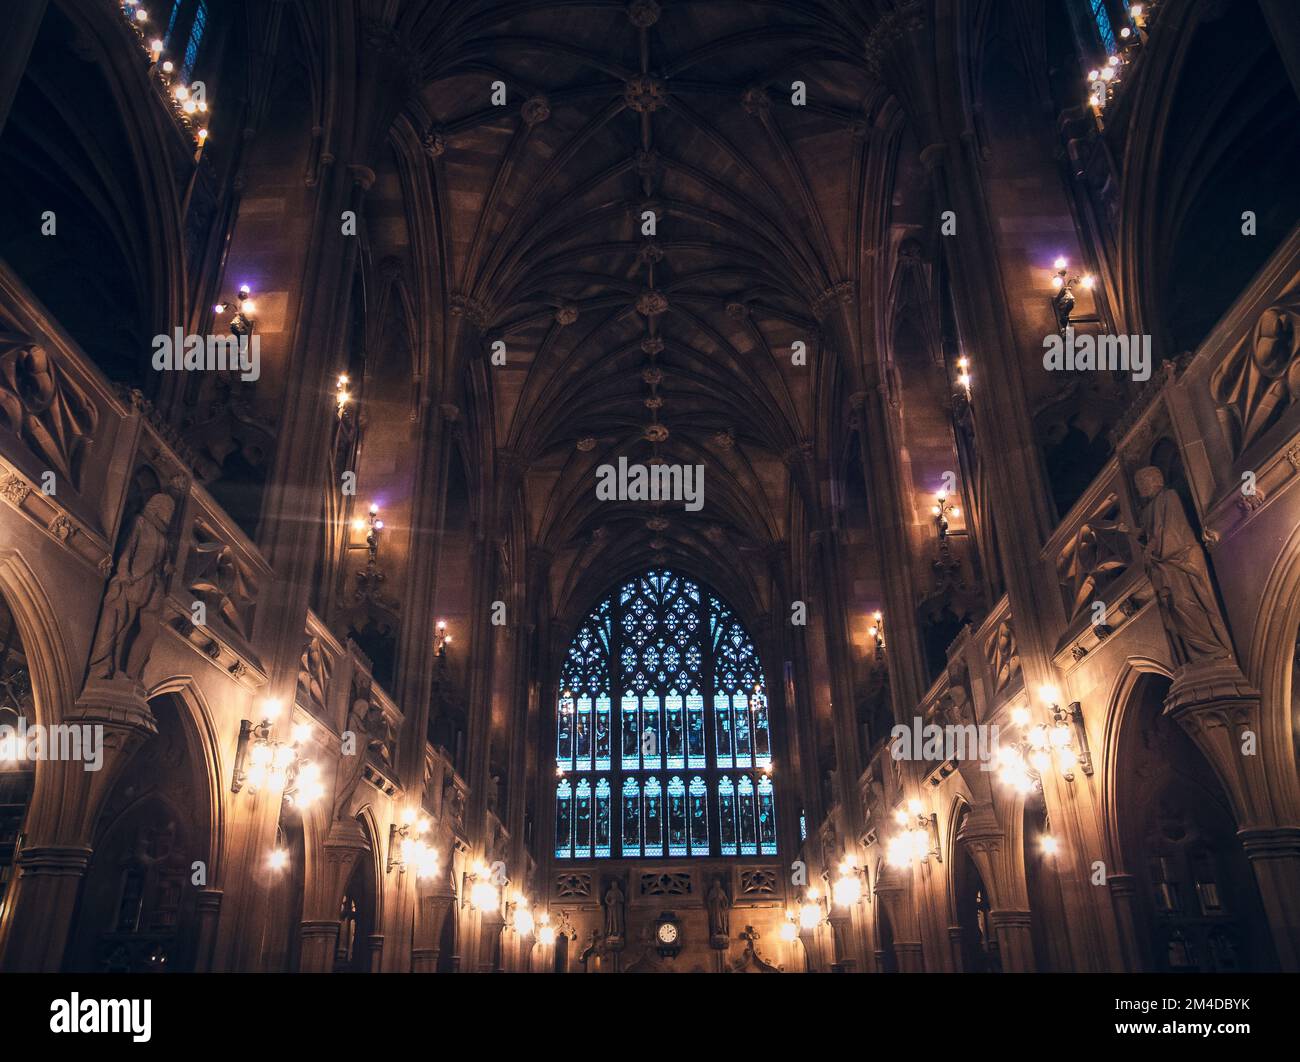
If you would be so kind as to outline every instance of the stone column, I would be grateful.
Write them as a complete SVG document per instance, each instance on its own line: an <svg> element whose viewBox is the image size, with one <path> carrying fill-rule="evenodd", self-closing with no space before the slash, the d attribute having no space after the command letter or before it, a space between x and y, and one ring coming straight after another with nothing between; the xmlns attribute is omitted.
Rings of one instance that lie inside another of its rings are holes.
<svg viewBox="0 0 1300 1062"><path fill-rule="evenodd" d="M989 911L989 921L995 935L1004 972L1033 972L1036 968L1030 927L1031 917L1028 909L1001 909Z"/></svg>
<svg viewBox="0 0 1300 1062"><path fill-rule="evenodd" d="M220 888L205 888L200 891L197 901L197 926L194 973L211 972L221 906L224 894Z"/></svg>
<svg viewBox="0 0 1300 1062"><path fill-rule="evenodd" d="M1177 672L1165 701L1165 714L1179 723L1207 758L1227 792L1238 826L1238 835L1254 870L1281 968L1300 971L1300 824L1284 821L1285 811L1279 810L1274 789L1282 782L1268 777L1267 758L1258 746L1264 732L1260 693L1251 686L1234 661L1225 659L1188 663Z"/></svg>
<svg viewBox="0 0 1300 1062"><path fill-rule="evenodd" d="M418 898L416 942L412 952L412 973L436 973L439 959L442 933L455 896L448 890Z"/></svg>
<svg viewBox="0 0 1300 1062"><path fill-rule="evenodd" d="M366 944L368 955L368 970L372 973L381 973L384 944L385 939L384 934L370 934L367 939Z"/></svg>
<svg viewBox="0 0 1300 1062"><path fill-rule="evenodd" d="M963 933L963 928L958 925L948 926L948 932L951 960L953 972L960 973L964 972L964 960L962 943Z"/></svg>
<svg viewBox="0 0 1300 1062"><path fill-rule="evenodd" d="M1107 883L1110 893L1118 931L1120 949L1125 972L1140 972L1149 968L1145 955L1146 949L1142 944L1138 929L1139 920L1136 901L1136 878L1133 874L1118 873L1107 876Z"/></svg>
<svg viewBox="0 0 1300 1062"><path fill-rule="evenodd" d="M303 973L323 973L332 972L340 925L337 920L312 920L302 922L300 932L300 954L299 971Z"/></svg>

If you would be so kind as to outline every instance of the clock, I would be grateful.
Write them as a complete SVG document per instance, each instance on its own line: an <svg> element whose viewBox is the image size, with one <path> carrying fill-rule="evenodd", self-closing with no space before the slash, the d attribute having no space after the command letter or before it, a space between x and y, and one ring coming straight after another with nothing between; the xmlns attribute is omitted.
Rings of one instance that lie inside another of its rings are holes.
<svg viewBox="0 0 1300 1062"><path fill-rule="evenodd" d="M675 915L671 912L662 912L657 921L655 928L655 938L657 949L660 955L666 957L675 956L681 948L681 930Z"/></svg>

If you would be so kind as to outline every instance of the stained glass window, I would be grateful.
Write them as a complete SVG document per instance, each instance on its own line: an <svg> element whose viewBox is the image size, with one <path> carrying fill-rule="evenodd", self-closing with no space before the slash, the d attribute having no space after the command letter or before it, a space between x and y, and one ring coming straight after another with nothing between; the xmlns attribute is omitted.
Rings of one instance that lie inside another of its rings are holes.
<svg viewBox="0 0 1300 1062"><path fill-rule="evenodd" d="M627 582L603 600L577 630L562 667L556 721L556 858L740 856L777 854L770 723L766 682L753 642L732 610L717 597L677 573L657 568Z"/></svg>
<svg viewBox="0 0 1300 1062"><path fill-rule="evenodd" d="M1106 0L1089 0L1093 18L1103 45L1109 54L1114 54L1117 49L1116 40L1106 5Z"/></svg>

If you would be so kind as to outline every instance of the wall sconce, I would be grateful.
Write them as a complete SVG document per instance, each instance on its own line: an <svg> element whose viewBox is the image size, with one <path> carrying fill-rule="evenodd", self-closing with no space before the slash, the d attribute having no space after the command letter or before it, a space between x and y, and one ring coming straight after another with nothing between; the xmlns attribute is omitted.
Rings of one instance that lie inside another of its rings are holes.
<svg viewBox="0 0 1300 1062"><path fill-rule="evenodd" d="M938 835L937 814L925 814L923 803L918 799L914 798L908 801L907 811L899 809L895 814L895 820L903 829L888 842L886 855L887 863L897 868L907 867L914 861L925 863L932 856L938 861L942 861Z"/></svg>
<svg viewBox="0 0 1300 1062"><path fill-rule="evenodd" d="M850 853L845 856L838 868L838 875L832 888L832 896L836 906L848 908L859 902L864 893L863 885L864 869L859 865L855 856Z"/></svg>
<svg viewBox="0 0 1300 1062"><path fill-rule="evenodd" d="M1061 693L1055 686L1043 686L1040 690L1040 696L1051 712L1051 723L1047 726L1034 727L1030 734L1030 742L1035 748L1050 747L1054 752L1064 778L1068 781L1073 781L1073 769L1078 766L1088 775L1094 773L1080 703L1076 701L1064 706L1060 705Z"/></svg>
<svg viewBox="0 0 1300 1062"><path fill-rule="evenodd" d="M1063 334L1075 320L1071 315L1076 303L1073 287L1076 283L1090 291L1094 285L1094 279L1091 274L1070 275L1069 270L1068 259L1062 256L1057 258L1054 263L1055 273L1052 279L1052 285L1055 290L1051 300L1059 331Z"/></svg>
<svg viewBox="0 0 1300 1062"><path fill-rule="evenodd" d="M295 727L293 742L286 744L274 741L272 735L274 724L284 707L279 699L268 698L263 701L263 716L260 722L241 720L231 787L232 792L239 793L246 785L252 793L264 788L279 789L285 802L300 808L308 806L324 794L318 766L302 756L298 748L310 740L311 728L304 724Z"/></svg>
<svg viewBox="0 0 1300 1062"><path fill-rule="evenodd" d="M820 889L815 886L809 886L805 893L805 898L799 909L798 922L799 928L803 930L816 930L826 919L826 913L823 897Z"/></svg>
<svg viewBox="0 0 1300 1062"><path fill-rule="evenodd" d="M349 405L353 400L349 391L350 381L348 374L340 374L337 379L336 386L336 396L337 415L341 420L347 415Z"/></svg>
<svg viewBox="0 0 1300 1062"><path fill-rule="evenodd" d="M408 868L413 868L419 878L433 877L438 871L438 853L421 838L431 827L429 818L419 815L415 809L408 808L403 813L401 826L391 822L386 873L398 868L400 873L405 873Z"/></svg>
<svg viewBox="0 0 1300 1062"><path fill-rule="evenodd" d="M877 660L882 660L885 648L885 632L882 611L876 610L872 616L873 623L868 627L868 634L875 640L875 654Z"/></svg>
<svg viewBox="0 0 1300 1062"><path fill-rule="evenodd" d="M497 884L492 880L489 868L481 860L469 871L464 876L462 893L465 899L462 905L466 904L483 913L493 913L501 908L501 893Z"/></svg>
<svg viewBox="0 0 1300 1062"><path fill-rule="evenodd" d="M970 371L970 360L967 356L963 355L957 359L957 364L959 372L957 378L957 382L963 389L967 398L969 398L971 387L972 379Z"/></svg>
<svg viewBox="0 0 1300 1062"><path fill-rule="evenodd" d="M233 334L241 337L251 335L254 331L256 322L252 316L256 311L256 305L251 296L251 287L247 284L241 284L238 290L238 299L230 302L219 302L214 305L214 312L224 315L234 304L237 308L230 320L230 329Z"/></svg>
<svg viewBox="0 0 1300 1062"><path fill-rule="evenodd" d="M537 942L545 947L553 946L557 939L557 928L551 925L549 913L543 912L537 916L538 925Z"/></svg>
<svg viewBox="0 0 1300 1062"><path fill-rule="evenodd" d="M436 656L443 659L446 655L446 649L452 640L451 636L447 633L447 622L441 619L436 622Z"/></svg>
<svg viewBox="0 0 1300 1062"><path fill-rule="evenodd" d="M799 935L800 925L793 910L787 909L785 922L781 926L779 932L779 936L781 940L787 943L792 943L797 940Z"/></svg>
<svg viewBox="0 0 1300 1062"><path fill-rule="evenodd" d="M948 515L956 518L960 517L961 513L960 507L949 501L947 491L941 490L936 493L936 500L932 508L932 514L935 519L940 541L946 540L949 532Z"/></svg>
<svg viewBox="0 0 1300 1062"><path fill-rule="evenodd" d="M535 922L534 917L529 909L529 900L521 893L516 893L514 900L505 903L504 920L506 926L523 936L531 936L535 928Z"/></svg>

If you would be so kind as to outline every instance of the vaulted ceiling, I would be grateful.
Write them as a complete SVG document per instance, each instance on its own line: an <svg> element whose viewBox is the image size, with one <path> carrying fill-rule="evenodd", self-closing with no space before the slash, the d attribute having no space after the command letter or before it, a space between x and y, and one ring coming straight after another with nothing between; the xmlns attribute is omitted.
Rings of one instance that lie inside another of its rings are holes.
<svg viewBox="0 0 1300 1062"><path fill-rule="evenodd" d="M433 161L442 267L455 312L476 321L486 350L498 338L506 343L506 365L486 368L496 448L527 469L522 488L530 540L560 560L558 578L572 590L587 569L606 582L623 570L656 561L716 571L761 558L773 544L811 523L823 496L807 457L816 453L819 421L843 399L842 351L829 350L818 319L857 276L863 228L875 223L862 203L868 120L881 92L862 70L865 8L851 4L635 2L440 5L411 35L429 41L422 104L430 117L424 147ZM619 459L705 466L704 508L691 514L680 503L609 502L596 499L596 467ZM495 80L507 86L504 106L488 98ZM807 364L793 364L794 342L807 344ZM794 103L795 81L803 84L807 102Z"/></svg>

